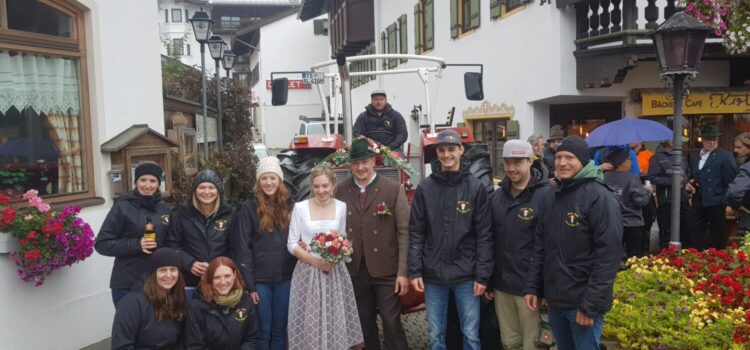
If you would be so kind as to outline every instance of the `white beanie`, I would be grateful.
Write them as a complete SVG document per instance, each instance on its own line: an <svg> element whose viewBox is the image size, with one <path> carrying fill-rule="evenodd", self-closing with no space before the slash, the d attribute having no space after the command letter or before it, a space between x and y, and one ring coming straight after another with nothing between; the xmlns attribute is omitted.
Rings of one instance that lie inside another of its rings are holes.
<svg viewBox="0 0 750 350"><path fill-rule="evenodd" d="M260 179L261 176L265 173L272 173L276 174L282 181L284 177L279 161L276 157L272 156L268 156L260 159L256 172L256 180Z"/></svg>

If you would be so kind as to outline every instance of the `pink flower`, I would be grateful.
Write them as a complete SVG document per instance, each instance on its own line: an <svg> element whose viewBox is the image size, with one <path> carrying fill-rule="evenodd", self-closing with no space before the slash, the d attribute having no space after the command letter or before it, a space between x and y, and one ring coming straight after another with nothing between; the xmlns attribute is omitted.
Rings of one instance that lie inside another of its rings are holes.
<svg viewBox="0 0 750 350"><path fill-rule="evenodd" d="M23 195L24 199L31 200L32 198L36 198L38 195L38 191L34 189L30 189Z"/></svg>
<svg viewBox="0 0 750 350"><path fill-rule="evenodd" d="M33 219L33 216L31 214L27 214L24 218L25 221L29 221Z"/></svg>

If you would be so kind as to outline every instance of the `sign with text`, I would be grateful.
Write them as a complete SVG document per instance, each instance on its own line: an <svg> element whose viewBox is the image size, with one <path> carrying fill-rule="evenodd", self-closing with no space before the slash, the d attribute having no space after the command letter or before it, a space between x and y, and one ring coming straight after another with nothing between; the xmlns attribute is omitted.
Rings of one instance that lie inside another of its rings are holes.
<svg viewBox="0 0 750 350"><path fill-rule="evenodd" d="M292 90L299 89L311 89L311 84L307 83L306 83L302 80L288 80L288 89ZM271 90L272 88L272 81L270 80L266 80L266 89Z"/></svg>
<svg viewBox="0 0 750 350"><path fill-rule="evenodd" d="M304 72L303 71L302 76L304 82L310 84L324 84L325 80L325 76L324 73L320 72Z"/></svg>
<svg viewBox="0 0 750 350"><path fill-rule="evenodd" d="M687 115L696 114L737 114L750 113L750 91L733 91L725 92L695 92L690 94L687 98L683 99L683 114ZM662 93L648 94L644 93L642 96L642 115L647 116L670 115L674 114L674 103L672 95Z"/></svg>

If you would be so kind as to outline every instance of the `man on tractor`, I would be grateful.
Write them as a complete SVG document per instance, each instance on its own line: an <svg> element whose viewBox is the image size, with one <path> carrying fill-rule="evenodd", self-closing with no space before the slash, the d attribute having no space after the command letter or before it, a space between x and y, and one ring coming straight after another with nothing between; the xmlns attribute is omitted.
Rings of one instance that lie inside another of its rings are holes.
<svg viewBox="0 0 750 350"><path fill-rule="evenodd" d="M353 131L354 137L364 136L369 138L382 145L389 147L391 150L403 153L402 145L406 142L408 134L405 121L402 115L387 102L386 91L379 89L373 91L371 95L371 102L357 118L353 127Z"/></svg>

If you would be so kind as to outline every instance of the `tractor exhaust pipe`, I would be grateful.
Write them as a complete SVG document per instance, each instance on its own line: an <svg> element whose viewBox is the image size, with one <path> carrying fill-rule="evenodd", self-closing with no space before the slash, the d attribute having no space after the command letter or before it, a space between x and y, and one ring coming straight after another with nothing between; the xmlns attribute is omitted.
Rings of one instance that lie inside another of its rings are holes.
<svg viewBox="0 0 750 350"><path fill-rule="evenodd" d="M341 80L342 109L343 119L343 123L345 142L350 145L353 138L352 108L351 95L351 88L349 71L344 54L339 53L336 58L337 63ZM334 116L334 123L337 123L336 116Z"/></svg>

